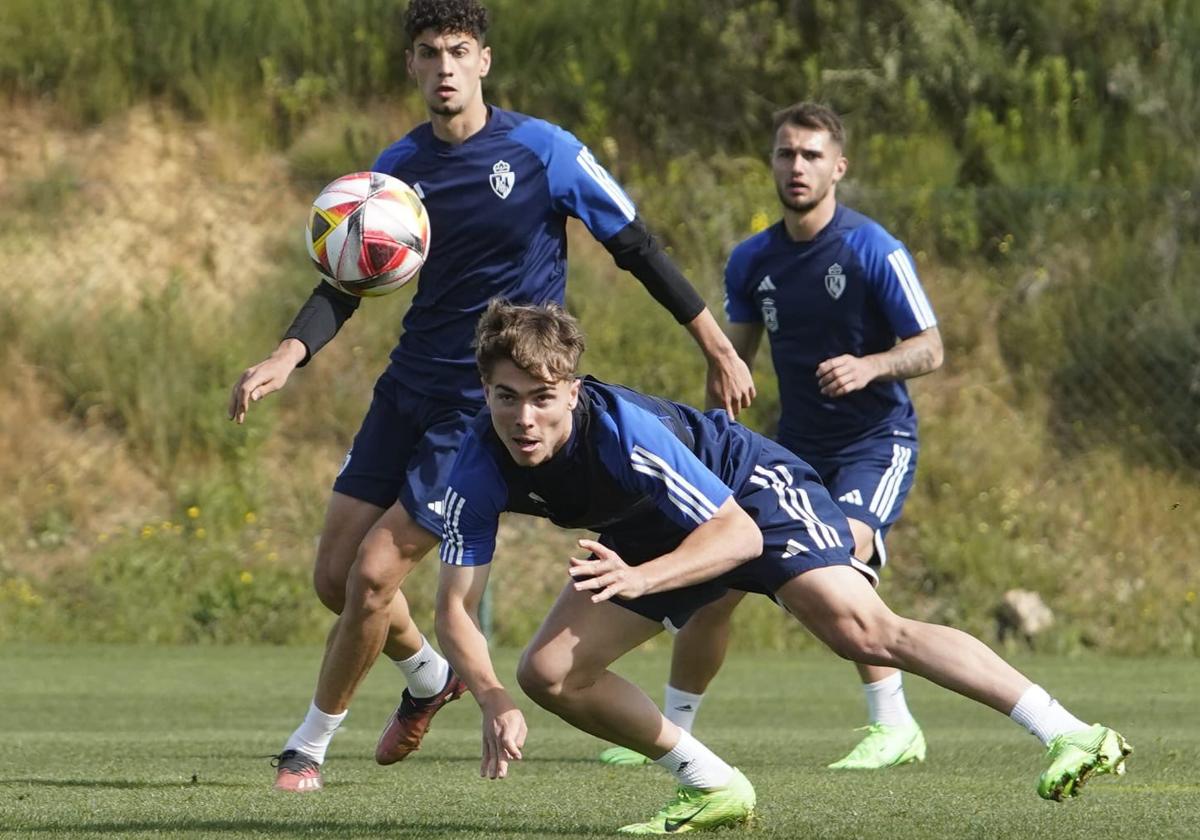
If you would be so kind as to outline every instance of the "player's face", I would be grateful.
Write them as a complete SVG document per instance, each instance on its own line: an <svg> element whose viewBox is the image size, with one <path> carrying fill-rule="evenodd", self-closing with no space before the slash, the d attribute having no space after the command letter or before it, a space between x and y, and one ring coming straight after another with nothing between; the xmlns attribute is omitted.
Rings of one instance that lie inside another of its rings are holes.
<svg viewBox="0 0 1200 840"><path fill-rule="evenodd" d="M784 123L777 132L772 153L772 170L780 201L787 209L804 215L826 201L834 201L833 188L846 172L846 162L841 149L825 130L816 130Z"/></svg>
<svg viewBox="0 0 1200 840"><path fill-rule="evenodd" d="M503 359L495 365L489 378L484 384L485 398L492 415L493 428L515 462L521 466L530 467L545 463L566 444L572 431L572 412L578 401L580 380L550 382L536 378L509 361Z"/></svg>
<svg viewBox="0 0 1200 840"><path fill-rule="evenodd" d="M489 47L481 47L475 36L464 33L440 33L427 29L415 39L413 49L406 52L407 71L415 80L430 112L443 117L452 117L461 113L474 103L482 101L481 82L490 69L491 54Z"/></svg>

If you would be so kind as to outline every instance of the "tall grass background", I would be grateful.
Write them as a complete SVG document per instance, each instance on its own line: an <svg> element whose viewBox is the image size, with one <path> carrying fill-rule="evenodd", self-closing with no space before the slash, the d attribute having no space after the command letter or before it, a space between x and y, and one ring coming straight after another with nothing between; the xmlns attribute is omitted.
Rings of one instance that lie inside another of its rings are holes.
<svg viewBox="0 0 1200 840"><path fill-rule="evenodd" d="M1187 1L1040 4L1027 0L891 0L876 3L617 0L602 4L494 1L492 101L563 123L594 148L717 311L722 265L733 244L778 217L765 160L772 109L803 97L829 101L846 115L852 137L843 200L881 221L909 245L940 318L948 355L945 369L912 385L922 422L921 467L903 519L889 540L893 565L882 590L897 609L993 636L997 602L1008 588L1036 589L1055 611L1056 625L1033 644L1053 651L1198 652L1200 403L1200 219L1196 210L1200 11ZM8 0L0 11L0 251L9 270L0 322L0 514L0 639L313 642L329 625L307 582L329 485L395 340L409 291L365 304L332 344L238 428L223 418L228 391L243 368L267 354L314 283L299 241L306 203L326 180L369 165L378 150L424 117L403 73L402 2ZM573 227L568 302L590 334L585 367L600 376L695 403L702 399L703 365L684 334L580 227ZM517 517L503 529L495 576L495 632L503 644L523 642L562 582L573 535ZM737 645L778 648L811 643L764 602L739 611ZM758 366L759 399L745 421L767 430L779 406L766 353ZM431 558L405 588L428 629L436 570Z"/></svg>

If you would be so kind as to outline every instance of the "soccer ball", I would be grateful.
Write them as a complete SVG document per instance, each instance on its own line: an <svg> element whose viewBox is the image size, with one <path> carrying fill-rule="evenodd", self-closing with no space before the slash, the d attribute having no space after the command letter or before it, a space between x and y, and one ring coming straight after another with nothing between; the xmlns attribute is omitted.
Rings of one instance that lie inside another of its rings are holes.
<svg viewBox="0 0 1200 840"><path fill-rule="evenodd" d="M306 241L308 252L318 272L335 287L356 296L371 297L385 295L403 286L417 274L428 255L430 240L429 218L421 199L412 188L397 178L377 172L358 172L340 177L326 186L315 199L308 219Z"/></svg>

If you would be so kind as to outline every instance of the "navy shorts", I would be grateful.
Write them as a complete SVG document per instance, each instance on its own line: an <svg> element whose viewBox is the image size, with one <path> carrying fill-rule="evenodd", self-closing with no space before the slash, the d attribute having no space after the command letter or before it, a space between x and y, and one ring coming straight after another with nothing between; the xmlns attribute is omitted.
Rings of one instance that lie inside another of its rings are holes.
<svg viewBox="0 0 1200 840"><path fill-rule="evenodd" d="M376 383L371 404L333 486L334 491L386 508L399 501L416 522L440 538L442 531L442 507L450 470L470 421L483 405L475 403L436 400L408 389L386 371Z"/></svg>
<svg viewBox="0 0 1200 840"><path fill-rule="evenodd" d="M886 564L887 557L884 542L887 533L900 516L905 501L913 485L918 457L918 447L915 438L895 436L887 429L881 433L852 443L835 452L812 455L797 451L799 455L810 463L820 476L830 495L847 517L864 522L875 531L875 552L869 563L879 570Z"/></svg>
<svg viewBox="0 0 1200 840"><path fill-rule="evenodd" d="M614 599L613 603L673 628L680 628L697 609L723 596L730 589L772 595L790 580L806 572L827 566L844 565L856 568L874 584L878 581L873 569L853 558L854 541L845 516L831 497L812 468L779 445L767 441L747 485L737 493L737 503L755 520L763 534L764 550L761 555L710 581L630 600ZM647 556L629 558L622 555L631 564L651 559ZM620 553L622 547L613 540L613 547Z"/></svg>

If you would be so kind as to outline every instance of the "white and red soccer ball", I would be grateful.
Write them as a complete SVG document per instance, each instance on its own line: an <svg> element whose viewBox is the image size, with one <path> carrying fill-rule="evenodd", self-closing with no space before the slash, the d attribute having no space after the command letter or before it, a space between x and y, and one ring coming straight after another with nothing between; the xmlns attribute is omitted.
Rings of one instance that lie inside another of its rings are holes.
<svg viewBox="0 0 1200 840"><path fill-rule="evenodd" d="M340 177L326 186L315 199L309 215L306 233L306 244L313 263L322 276L336 287L356 296L371 297L385 295L401 287L414 277L423 265L429 251L430 225L426 210L418 194L403 181L385 174L373 172L358 172Z"/></svg>

